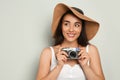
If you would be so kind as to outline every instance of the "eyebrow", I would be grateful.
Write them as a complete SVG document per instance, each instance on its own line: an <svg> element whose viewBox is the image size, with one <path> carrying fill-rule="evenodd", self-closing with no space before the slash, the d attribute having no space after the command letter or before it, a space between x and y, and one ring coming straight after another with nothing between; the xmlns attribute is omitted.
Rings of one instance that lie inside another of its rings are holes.
<svg viewBox="0 0 120 80"><path fill-rule="evenodd" d="M67 20L63 20L63 22L67 22L69 23L71 22ZM78 21L79 22L74 22L77 23L82 24L82 22Z"/></svg>
<svg viewBox="0 0 120 80"><path fill-rule="evenodd" d="M74 22L77 23L82 24L82 22Z"/></svg>
<svg viewBox="0 0 120 80"><path fill-rule="evenodd" d="M69 23L71 22L67 20L63 20L63 22L67 22Z"/></svg>

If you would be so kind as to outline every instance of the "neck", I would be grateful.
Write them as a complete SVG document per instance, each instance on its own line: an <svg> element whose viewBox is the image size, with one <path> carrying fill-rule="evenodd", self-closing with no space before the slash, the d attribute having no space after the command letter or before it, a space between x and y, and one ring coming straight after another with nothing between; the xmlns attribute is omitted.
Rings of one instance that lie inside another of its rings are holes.
<svg viewBox="0 0 120 80"><path fill-rule="evenodd" d="M79 44L76 42L68 42L64 41L61 45L63 47L79 47Z"/></svg>

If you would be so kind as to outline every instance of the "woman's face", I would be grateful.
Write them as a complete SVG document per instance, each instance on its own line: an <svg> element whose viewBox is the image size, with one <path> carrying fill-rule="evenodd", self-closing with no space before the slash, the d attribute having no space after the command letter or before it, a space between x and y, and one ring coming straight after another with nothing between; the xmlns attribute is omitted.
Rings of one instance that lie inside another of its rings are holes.
<svg viewBox="0 0 120 80"><path fill-rule="evenodd" d="M68 14L66 15L65 15L62 21L62 32L65 40L70 42L77 41L77 40L80 35L82 28L82 21L73 15L72 14Z"/></svg>

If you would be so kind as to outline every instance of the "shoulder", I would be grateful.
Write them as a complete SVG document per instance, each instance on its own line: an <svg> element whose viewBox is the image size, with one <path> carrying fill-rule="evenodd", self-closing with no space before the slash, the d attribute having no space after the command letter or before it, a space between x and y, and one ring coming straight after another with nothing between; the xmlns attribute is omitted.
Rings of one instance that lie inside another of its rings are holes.
<svg viewBox="0 0 120 80"><path fill-rule="evenodd" d="M97 51L98 50L96 46L92 44L89 45L89 50L92 51Z"/></svg>
<svg viewBox="0 0 120 80"><path fill-rule="evenodd" d="M46 58L50 59L51 55L51 51L50 47L47 47L43 49L40 55L40 58Z"/></svg>
<svg viewBox="0 0 120 80"><path fill-rule="evenodd" d="M46 52L46 54L51 51L50 47L47 47L43 49L42 52L43 53L45 54Z"/></svg>
<svg viewBox="0 0 120 80"><path fill-rule="evenodd" d="M99 56L99 54L98 49L95 45L91 44L89 46L89 55L92 56Z"/></svg>
<svg viewBox="0 0 120 80"><path fill-rule="evenodd" d="M93 66L97 65L95 66L100 65L100 55L97 47L96 46L91 44L89 48L89 53L88 53L90 58L90 62L91 66L95 65Z"/></svg>
<svg viewBox="0 0 120 80"><path fill-rule="evenodd" d="M48 56L51 56L52 52L51 48L49 47L47 47L43 49L41 53L42 57L43 55L46 56L44 55ZM56 46L51 46L53 49L55 53L59 48L61 46L58 45Z"/></svg>

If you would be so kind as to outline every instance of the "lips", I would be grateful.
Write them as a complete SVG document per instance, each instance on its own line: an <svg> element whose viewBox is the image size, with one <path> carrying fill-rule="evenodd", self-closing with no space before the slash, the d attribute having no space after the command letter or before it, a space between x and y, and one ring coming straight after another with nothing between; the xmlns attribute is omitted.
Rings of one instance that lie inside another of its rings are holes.
<svg viewBox="0 0 120 80"><path fill-rule="evenodd" d="M76 35L72 33L67 33L68 37L72 38Z"/></svg>

